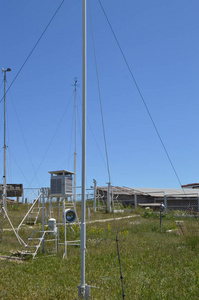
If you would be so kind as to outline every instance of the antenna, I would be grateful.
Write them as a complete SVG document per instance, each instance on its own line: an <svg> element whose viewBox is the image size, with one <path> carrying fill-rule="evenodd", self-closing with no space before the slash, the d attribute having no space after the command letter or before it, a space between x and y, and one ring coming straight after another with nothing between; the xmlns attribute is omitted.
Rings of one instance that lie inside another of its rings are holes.
<svg viewBox="0 0 199 300"><path fill-rule="evenodd" d="M77 81L77 77L74 78L75 95L75 143L74 158L74 204L76 207L76 158L77 154L76 149L77 131L76 120L76 93Z"/></svg>
<svg viewBox="0 0 199 300"><path fill-rule="evenodd" d="M9 69L8 67L6 70L2 68L2 73L4 73L4 167L3 184L3 205L5 212L7 209L7 200L6 202L7 194L6 184L7 172L7 159L6 157L7 153L6 136L6 73L11 71L10 67Z"/></svg>
<svg viewBox="0 0 199 300"><path fill-rule="evenodd" d="M3 219L6 214L7 208L7 196L6 181L7 171L6 156L7 152L6 139L6 73L11 71L11 69L9 68L6 69L2 68L2 73L4 73L4 168L3 183L2 208L2 212L1 229L1 242L3 238Z"/></svg>

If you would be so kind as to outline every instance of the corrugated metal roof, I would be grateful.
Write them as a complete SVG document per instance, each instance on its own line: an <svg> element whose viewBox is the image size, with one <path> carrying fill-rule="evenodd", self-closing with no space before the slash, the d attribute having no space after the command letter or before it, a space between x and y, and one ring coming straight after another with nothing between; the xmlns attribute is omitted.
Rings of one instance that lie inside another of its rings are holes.
<svg viewBox="0 0 199 300"><path fill-rule="evenodd" d="M125 195L134 195L134 191L131 189L125 187L111 186L111 189L112 193L122 195L120 194ZM97 186L97 190L98 188L99 190L107 192L107 186L103 186L101 187Z"/></svg>
<svg viewBox="0 0 199 300"><path fill-rule="evenodd" d="M155 197L160 197L166 195L166 196L175 197L179 196L182 197L188 197L186 196L193 197L197 197L199 194L199 190L197 191L193 189L194 190L188 189L174 189L156 188L132 188L134 191L139 193L149 195Z"/></svg>
<svg viewBox="0 0 199 300"><path fill-rule="evenodd" d="M199 183L192 183L190 184L182 185L182 188L187 188L185 187L190 188L194 188L192 189L197 188L199 188Z"/></svg>
<svg viewBox="0 0 199 300"><path fill-rule="evenodd" d="M198 191L195 189L175 189L155 188L134 188L125 187L111 186L112 191L114 194L123 195L133 195L135 194L140 195L144 195L154 197L164 197L164 195L171 197L177 198L178 197L198 197L199 195L199 189ZM97 187L99 190L107 192L107 186L102 186L104 187Z"/></svg>

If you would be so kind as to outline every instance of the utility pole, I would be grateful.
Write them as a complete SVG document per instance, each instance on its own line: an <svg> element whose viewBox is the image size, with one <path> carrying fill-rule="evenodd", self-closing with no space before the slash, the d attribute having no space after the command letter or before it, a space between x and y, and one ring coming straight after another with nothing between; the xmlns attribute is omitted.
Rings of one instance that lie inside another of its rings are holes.
<svg viewBox="0 0 199 300"><path fill-rule="evenodd" d="M3 184L3 206L6 211L7 209L7 200L6 202L7 196L7 190L6 186L7 176L7 159L6 157L7 153L6 136L6 73L11 71L10 67L9 69L8 67L6 70L2 68L2 73L4 73L4 167Z"/></svg>
<svg viewBox="0 0 199 300"><path fill-rule="evenodd" d="M74 82L75 90L75 145L74 160L74 204L76 207L76 155L77 157L76 148L77 132L76 127L77 127L76 124L76 92L77 82L77 78L75 78L75 84Z"/></svg>
<svg viewBox="0 0 199 300"><path fill-rule="evenodd" d="M112 183L108 182L107 195L107 210L110 214L111 212L111 184Z"/></svg>
<svg viewBox="0 0 199 300"><path fill-rule="evenodd" d="M90 295L90 286L85 284L85 263L86 241L86 40L86 12L87 2L86 0L82 0L82 184L81 217L81 282L78 288L78 296L85 299L89 299Z"/></svg>

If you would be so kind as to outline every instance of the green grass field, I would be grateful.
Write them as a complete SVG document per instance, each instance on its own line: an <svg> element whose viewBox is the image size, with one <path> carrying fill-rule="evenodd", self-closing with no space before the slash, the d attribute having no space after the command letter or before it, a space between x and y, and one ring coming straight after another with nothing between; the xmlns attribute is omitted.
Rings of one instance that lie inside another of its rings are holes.
<svg viewBox="0 0 199 300"><path fill-rule="evenodd" d="M182 236L171 233L166 233L166 230L175 228L175 216L169 215L163 218L161 232L159 225L159 218L154 215L143 218L143 211L139 211L141 216L116 221L116 226L119 233L119 244L122 266L126 299L199 299L199 220L194 218L183 218L188 230L187 234ZM62 259L63 250L60 246L57 256L48 257L40 252L35 260L30 259L20 263L8 260L0 260L0 299L78 299L78 291L77 287L80 283L80 247L69 246L68 251L68 259ZM113 220L102 223L92 223L87 225L86 281L87 284L97 288L91 288L91 299L122 299L122 294L114 226ZM14 251L22 249L12 231L3 231L3 241L0 244L0 255L10 255ZM8 213L15 226L19 224L28 208L24 205L8 206ZM112 218L113 214L99 213L94 213L91 209L91 220ZM20 231L21 236L26 240L34 228L23 227ZM68 229L68 239L78 238L80 232L76 226L74 233ZM131 209L123 214L117 214L116 217L136 214ZM10 228L8 222L4 219L4 228ZM60 238L63 239L63 227L60 231ZM78 211L80 216L80 208L78 204ZM41 224L35 227L40 228Z"/></svg>

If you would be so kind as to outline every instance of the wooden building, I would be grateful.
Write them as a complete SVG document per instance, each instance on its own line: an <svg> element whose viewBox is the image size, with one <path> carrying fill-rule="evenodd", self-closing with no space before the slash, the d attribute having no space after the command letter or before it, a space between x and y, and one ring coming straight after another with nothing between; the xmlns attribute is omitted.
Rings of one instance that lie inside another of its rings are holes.
<svg viewBox="0 0 199 300"><path fill-rule="evenodd" d="M23 195L23 184L8 184L6 185L7 193L7 197L16 198L17 202L19 202L19 197L22 197ZM3 184L0 184L0 199L2 199L3 191Z"/></svg>
<svg viewBox="0 0 199 300"><path fill-rule="evenodd" d="M192 211L197 212L199 211L199 190L186 188L180 189L169 189L147 188L134 188L113 186L111 188L111 192L113 199L119 201L124 206L133 205L136 207L143 204L148 204L149 206L153 203L160 203L158 204L164 203L168 209L173 210L188 210ZM107 186L97 187L97 193L103 201L107 201Z"/></svg>

